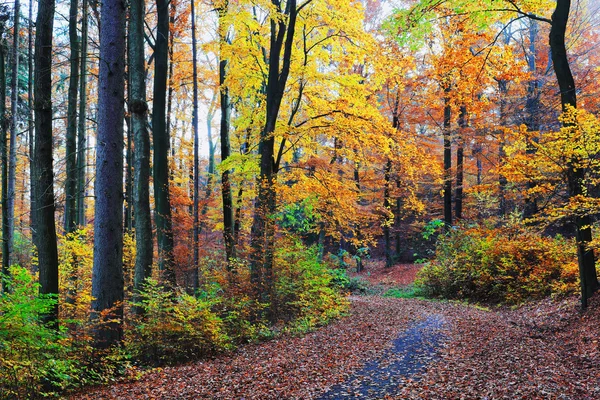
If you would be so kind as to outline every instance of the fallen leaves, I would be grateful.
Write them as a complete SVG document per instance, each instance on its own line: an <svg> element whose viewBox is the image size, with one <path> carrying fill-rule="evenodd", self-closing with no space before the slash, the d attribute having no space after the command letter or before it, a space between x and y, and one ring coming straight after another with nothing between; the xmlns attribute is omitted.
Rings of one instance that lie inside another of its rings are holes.
<svg viewBox="0 0 600 400"><path fill-rule="evenodd" d="M305 399L317 398L480 399L600 399L600 297L593 297L588 312L580 313L577 308L577 299L547 300L529 304L519 309L498 309L487 311L463 304L354 295L350 315L303 337L284 336L267 342L243 346L235 352L177 367L172 367L149 373L138 381L97 388L76 394L73 399ZM383 280L392 275L391 281L396 282L412 271L411 267L399 266L395 271L375 270L369 278Z"/></svg>

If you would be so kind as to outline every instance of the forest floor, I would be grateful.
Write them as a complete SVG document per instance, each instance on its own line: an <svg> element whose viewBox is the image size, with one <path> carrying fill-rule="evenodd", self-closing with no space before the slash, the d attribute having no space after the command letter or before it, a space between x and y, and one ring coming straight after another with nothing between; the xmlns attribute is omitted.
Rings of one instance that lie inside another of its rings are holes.
<svg viewBox="0 0 600 400"><path fill-rule="evenodd" d="M479 307L462 303L389 298L372 294L352 297L350 315L303 337L283 336L266 342L242 346L236 351L186 365L157 369L146 374L139 381L118 383L111 386L88 389L71 398L80 399L397 399L599 399L600 393L600 296L593 297L589 310L581 314L575 297L531 303L516 309ZM380 293L386 288L411 284L418 266L398 265L389 270L373 261L361 275Z"/></svg>

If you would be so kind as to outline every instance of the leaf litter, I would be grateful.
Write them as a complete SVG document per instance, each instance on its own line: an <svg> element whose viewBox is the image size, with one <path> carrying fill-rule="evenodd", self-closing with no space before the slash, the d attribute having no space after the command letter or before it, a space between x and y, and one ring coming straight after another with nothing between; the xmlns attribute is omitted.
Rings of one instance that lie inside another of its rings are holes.
<svg viewBox="0 0 600 400"><path fill-rule="evenodd" d="M351 296L352 306L349 316L301 337L286 335L266 342L244 345L235 351L185 365L154 370L137 381L117 383L111 386L90 388L72 395L74 399L411 399L600 399L600 296L596 294L586 312L580 312L575 296L559 300L548 299L529 304L517 309L500 308L488 310L466 304L408 299L383 298L378 296ZM400 270L413 274L413 268L400 266L398 271L370 274L369 280L377 279L379 274L386 279L385 284L404 283L408 280Z"/></svg>

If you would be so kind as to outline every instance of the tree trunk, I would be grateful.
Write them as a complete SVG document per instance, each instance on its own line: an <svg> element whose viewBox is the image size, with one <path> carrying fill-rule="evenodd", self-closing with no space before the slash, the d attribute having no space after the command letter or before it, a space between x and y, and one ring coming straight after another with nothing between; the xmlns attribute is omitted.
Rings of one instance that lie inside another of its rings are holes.
<svg viewBox="0 0 600 400"><path fill-rule="evenodd" d="M525 108L526 119L525 124L529 131L535 132L540 130L539 116L540 112L540 102L539 83L537 79L533 79L528 83L527 92L527 98ZM530 38L529 55L527 58L529 72L536 78L537 73L536 60L537 53L536 44L538 32L538 26L536 20L530 20L529 40ZM523 214L524 218L530 218L538 212L537 200L535 195L527 195L525 199L524 211ZM535 146L529 142L526 150L527 154L533 154L535 151ZM534 182L528 180L527 185L528 192L535 186Z"/></svg>
<svg viewBox="0 0 600 400"><path fill-rule="evenodd" d="M231 113L231 108L229 94L229 89L225 84L228 62L222 55L219 64L219 82L221 113L220 138L221 146L221 161L224 162L230 156L231 150L229 132ZM229 266L232 258L235 258L236 253L235 248L234 233L235 229L234 224L234 211L229 169L224 169L221 178L222 183L221 187L222 193L224 232L223 230L227 261ZM227 41L227 35L226 28L223 21L227 14L227 8L219 9L219 36L220 46L223 47ZM224 50L221 50L220 54L224 54Z"/></svg>
<svg viewBox="0 0 600 400"><path fill-rule="evenodd" d="M125 31L125 19L124 4L118 0L105 0L102 5L102 28L100 35L100 62L98 101L98 128L96 152L96 164L94 230L94 256L92 280L92 317L97 319L102 311L110 310L111 321L97 326L94 332L95 345L101 349L121 342L123 329L122 325L124 289L123 270L123 157L124 135L123 127L124 115Z"/></svg>
<svg viewBox="0 0 600 400"><path fill-rule="evenodd" d="M39 0L37 13L34 64L35 62L34 83L35 133L34 174L32 178L33 194L35 198L35 204L38 208L34 214L37 231L35 244L37 248L39 272L40 293L57 296L59 292L59 279L57 242L55 222L55 206L53 176L52 136L52 103L51 99L52 87L52 60L53 26L55 7L54 0ZM57 301L52 309L44 319L56 327L58 323L58 302Z"/></svg>
<svg viewBox="0 0 600 400"><path fill-rule="evenodd" d="M360 273L363 269L362 257L361 257L359 244L353 244L352 246L356 262L356 272ZM354 175L354 179L357 192L359 199L359 205L360 203L360 197L361 189L360 174L359 170L360 166L358 162L355 162ZM361 228L358 224L356 227L356 236L357 242L361 242L362 238ZM358 156L358 151L355 147L354 152L355 156Z"/></svg>
<svg viewBox="0 0 600 400"><path fill-rule="evenodd" d="M12 50L11 93L11 114L10 137L9 149L8 170L7 206L8 210L8 230L5 239L8 243L8 251L5 256L11 265L14 261L14 219L14 209L16 190L15 191L16 181L16 167L17 161L16 148L18 116L19 88L18 81L19 59L20 0L15 0L14 7L13 46Z"/></svg>
<svg viewBox="0 0 600 400"><path fill-rule="evenodd" d="M449 86L444 89L445 94L444 97L444 110L443 133L444 150L443 154L444 162L444 220L446 229L449 229L453 225L452 208L452 175L451 170L452 166L451 159L452 152L451 145L451 131L450 133L451 117L450 92L451 90Z"/></svg>
<svg viewBox="0 0 600 400"><path fill-rule="evenodd" d="M456 181L455 204L455 217L458 222L462 219L463 201L463 194L464 168L463 164L464 160L464 131L467 126L467 113L466 106L460 106L459 121L459 132L457 140L456 169Z"/></svg>
<svg viewBox="0 0 600 400"><path fill-rule="evenodd" d="M0 154L2 165L2 174L1 178L2 196L1 200L2 206L2 237L4 238L2 241L2 267L1 271L3 276L8 276L9 272L9 259L8 239L8 201L7 196L8 174L8 161L7 134L6 101L6 71L5 66L6 62L6 44L3 38L5 27L3 18L0 27ZM2 278L2 291L7 291L6 281Z"/></svg>
<svg viewBox="0 0 600 400"><path fill-rule="evenodd" d="M570 67L565 46L565 36L570 8L570 0L557 0L556 8L552 16L552 26L549 39L553 65L560 90L562 108L565 113L570 107L577 108L576 87ZM588 304L588 299L599 287L596 273L594 251L588 246L592 239L592 233L591 228L592 220L588 215L575 217L576 234L578 254L578 260L581 288L581 300L582 308L586 308ZM577 156L568 161L568 169L567 178L570 198L584 194L585 188L585 172Z"/></svg>
<svg viewBox="0 0 600 400"><path fill-rule="evenodd" d="M196 28L195 0L191 0L192 60L193 92L193 117L192 119L194 147L193 184L193 271L193 288L195 293L199 287L199 273L198 269L199 259L199 235L200 231L199 222L199 181L200 177L199 170L199 140L198 117L198 90L197 55ZM212 142L209 138L209 145L212 149Z"/></svg>
<svg viewBox="0 0 600 400"><path fill-rule="evenodd" d="M173 82L174 64L173 60L174 54L174 34L170 27L174 24L175 2L169 0L169 4L171 9L169 16L169 32L167 45L168 49L168 65L167 88L167 98L166 121L166 134L169 139L173 141L171 148L171 154L174 158L175 144L175 138L171 134L172 123L171 122L173 93L174 91ZM177 128L177 121L175 121L175 128ZM172 177L173 171L170 171Z"/></svg>
<svg viewBox="0 0 600 400"><path fill-rule="evenodd" d="M155 218L157 230L158 253L159 257L158 262L162 280L168 285L175 286L175 274L173 268L173 253L174 245L169 187L169 168L168 159L170 143L166 123L166 108L168 65L169 9L169 2L165 0L157 0L157 31L155 47L155 62L153 108L152 113L153 145L154 150L153 157L154 188L155 204Z"/></svg>
<svg viewBox="0 0 600 400"><path fill-rule="evenodd" d="M390 227L394 217L391 208L391 200L390 196L391 186L391 174L392 164L391 159L388 158L385 168L384 177L385 182L384 191L384 210L385 214L383 222L383 226L385 245L386 267L391 267L393 264L393 258L391 242ZM392 216L390 219L390 215Z"/></svg>
<svg viewBox="0 0 600 400"><path fill-rule="evenodd" d="M78 34L77 32L78 0L70 0L69 19L70 64L70 72L68 92L66 143L66 167L65 200L64 229L66 233L73 232L76 226L76 209L77 187L77 155L76 151L77 131L77 105L79 74L79 61L80 55Z"/></svg>
<svg viewBox="0 0 600 400"><path fill-rule="evenodd" d="M238 243L239 241L241 226L242 209L244 188L241 184L238 189L236 200L236 206L234 216L234 242ZM251 132L248 128L246 135L245 141L241 146L241 154L246 155L249 151L249 143Z"/></svg>
<svg viewBox="0 0 600 400"><path fill-rule="evenodd" d="M153 255L153 245L149 191L150 177L150 139L147 127L147 117L148 105L146 101L146 79L144 45L144 21L145 13L144 0L131 0L130 5L129 40L129 55L130 92L131 130L133 137L135 149L134 154L134 188L133 192L135 216L136 255L134 277L134 302L140 302L139 294L144 282L151 274ZM143 309L136 305L133 312L140 314Z"/></svg>
<svg viewBox="0 0 600 400"><path fill-rule="evenodd" d="M86 86L88 38L88 0L82 0L82 27L80 69L80 75L79 82L80 86L79 119L79 123L77 135L77 183L76 220L76 224L81 227L85 226L87 222L85 218L85 203L86 181L86 153L86 124L87 90Z"/></svg>
<svg viewBox="0 0 600 400"><path fill-rule="evenodd" d="M402 255L401 236L401 228L400 230L401 222L402 199L399 195L396 199L396 213L394 221L395 227L395 250L396 257L399 261ZM396 186L399 191L401 187L400 179L396 179Z"/></svg>
<svg viewBox="0 0 600 400"><path fill-rule="evenodd" d="M270 24L270 42L268 62L268 73L266 89L266 119L260 137L259 151L260 159L260 173L257 184L258 192L255 201L255 209L253 222L251 230L251 251L250 260L251 280L257 291L259 300L270 305L266 311L269 317L273 318L276 305L272 304L273 278L274 224L272 216L276 210L276 196L274 188L277 172L274 167L274 134L284 92L289 74L296 21L298 11L296 7L296 0L287 0L285 11L281 10L279 1L272 0L273 7L286 17L271 15Z"/></svg>
<svg viewBox="0 0 600 400"><path fill-rule="evenodd" d="M28 119L29 169L29 179L31 183L33 175L34 136L34 119L33 115L34 111L33 102L33 59L34 55L33 46L33 0L30 0L29 4L28 45ZM33 213L35 209L34 200L31 184L30 185L29 193L30 203L30 229L32 241L35 244L35 226Z"/></svg>
<svg viewBox="0 0 600 400"><path fill-rule="evenodd" d="M506 101L508 89L507 88L507 82L504 80L498 80L498 85L500 93L500 114L499 118L500 126L499 151L498 156L498 162L499 168L503 164L506 156L505 149L506 142L503 128L507 125L506 116ZM507 178L500 172L498 176L499 192L499 208L498 213L500 217L504 217L507 212L506 187L508 183Z"/></svg>

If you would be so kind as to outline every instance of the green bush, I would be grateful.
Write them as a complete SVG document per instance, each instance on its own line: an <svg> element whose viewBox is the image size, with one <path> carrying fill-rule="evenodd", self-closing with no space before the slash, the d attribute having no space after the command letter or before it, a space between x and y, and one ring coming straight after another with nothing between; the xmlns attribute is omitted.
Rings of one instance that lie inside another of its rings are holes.
<svg viewBox="0 0 600 400"><path fill-rule="evenodd" d="M132 357L136 360L157 365L192 359L227 348L230 341L224 329L222 318L212 309L221 301L217 294L218 288L214 285L209 285L199 292L199 296L193 296L181 291L168 291L155 280L150 278L146 282L140 294L141 301L137 304L143 311L143 315L133 318L127 331L126 347Z"/></svg>
<svg viewBox="0 0 600 400"><path fill-rule="evenodd" d="M275 291L275 310L279 319L292 322L292 329L296 328L301 331L313 330L316 326L326 323L331 319L340 317L347 311L349 304L337 285L345 281L341 272L331 269L324 263L320 261L317 246L306 247L300 240L289 237L282 240L275 254L275 272L276 276Z"/></svg>
<svg viewBox="0 0 600 400"><path fill-rule="evenodd" d="M454 299L466 298L477 301L496 303L519 303L529 299L539 298L552 294L567 294L577 290L578 275L576 261L575 246L563 238L542 237L523 228L500 228L471 227L452 231L438 240L435 260L429 263L418 273L416 285L426 295Z"/></svg>
<svg viewBox="0 0 600 400"><path fill-rule="evenodd" d="M53 296L43 296L38 294L39 286L34 276L24 268L17 266L11 266L9 277L2 277L10 289L0 295L0 398L29 398L32 394L41 395L49 395L55 391L65 389L75 384L80 371L77 360L70 356L71 342L65 334L45 325L40 316L48 313L55 306L56 300Z"/></svg>

